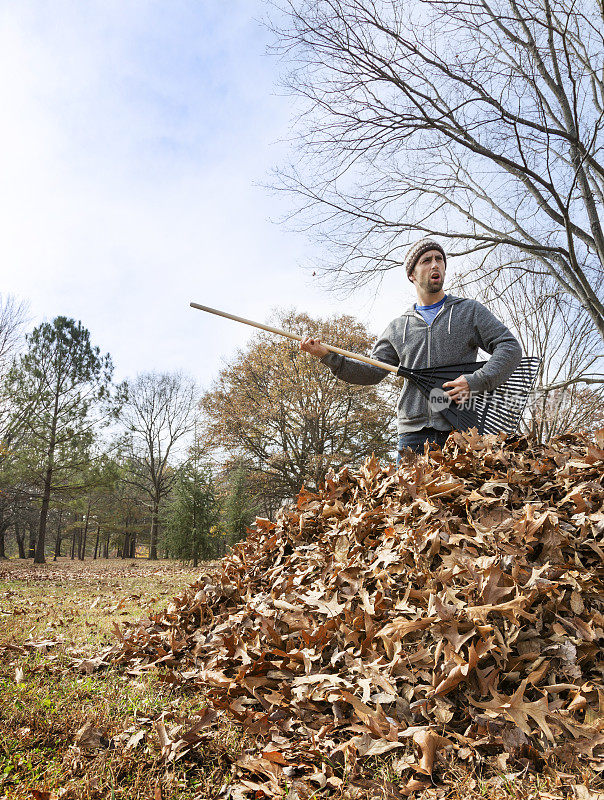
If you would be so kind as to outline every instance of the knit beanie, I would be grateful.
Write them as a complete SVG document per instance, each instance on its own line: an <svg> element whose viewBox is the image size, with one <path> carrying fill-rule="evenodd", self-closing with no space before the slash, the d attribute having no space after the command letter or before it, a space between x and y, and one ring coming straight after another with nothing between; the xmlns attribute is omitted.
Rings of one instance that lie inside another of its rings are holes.
<svg viewBox="0 0 604 800"><path fill-rule="evenodd" d="M446 255L442 246L434 240L429 238L423 238L411 246L408 251L405 258L404 265L405 271L409 278L420 258L427 252L431 250L437 250L442 254L446 269Z"/></svg>

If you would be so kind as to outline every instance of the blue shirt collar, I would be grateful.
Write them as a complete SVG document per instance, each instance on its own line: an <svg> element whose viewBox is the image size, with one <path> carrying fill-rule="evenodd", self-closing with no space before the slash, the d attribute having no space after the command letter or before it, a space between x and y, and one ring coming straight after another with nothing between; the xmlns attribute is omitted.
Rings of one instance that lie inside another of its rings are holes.
<svg viewBox="0 0 604 800"><path fill-rule="evenodd" d="M445 301L448 295L445 295L441 300L433 304L424 306L420 306L416 304L414 304L415 309L419 311L420 310L429 310L437 308L442 305Z"/></svg>

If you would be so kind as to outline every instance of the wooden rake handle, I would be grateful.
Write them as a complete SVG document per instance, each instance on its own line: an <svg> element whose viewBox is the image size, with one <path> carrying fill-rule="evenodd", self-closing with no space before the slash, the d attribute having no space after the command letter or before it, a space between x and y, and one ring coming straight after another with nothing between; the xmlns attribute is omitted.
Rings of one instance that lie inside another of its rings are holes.
<svg viewBox="0 0 604 800"><path fill-rule="evenodd" d="M191 302L190 307L200 310L226 318L245 324L297 341L302 341L304 337L287 331L257 322L206 306ZM388 364L384 362L343 349L326 343L322 343L328 350L342 355L386 370L396 374L399 367Z"/></svg>

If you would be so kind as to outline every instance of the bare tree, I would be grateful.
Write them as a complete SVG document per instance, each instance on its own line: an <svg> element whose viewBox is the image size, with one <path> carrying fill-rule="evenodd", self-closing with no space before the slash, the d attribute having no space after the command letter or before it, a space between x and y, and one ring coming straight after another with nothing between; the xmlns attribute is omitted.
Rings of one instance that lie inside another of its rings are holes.
<svg viewBox="0 0 604 800"><path fill-rule="evenodd" d="M14 417L11 396L6 380L7 374L17 351L24 338L23 330L27 320L27 305L10 295L4 297L0 296L0 435L2 439L2 448L4 452L14 432ZM2 452L0 456L6 454ZM9 418L11 422L9 427Z"/></svg>
<svg viewBox="0 0 604 800"><path fill-rule="evenodd" d="M360 387L339 380L318 360L301 353L297 344L262 333L255 337L245 351L241 351L221 372L211 390L202 395L202 403L205 441L227 455L230 465L245 462L253 488L269 508L278 508L283 499L295 495L302 485L318 486L329 469L357 463L373 452L378 457L389 457L395 435L393 428L393 403L387 401L380 386ZM312 319L306 315L291 311L277 314L275 322L279 327L332 342L363 355L370 352L373 340L366 328L352 317L345 315L324 319Z"/></svg>
<svg viewBox="0 0 604 800"><path fill-rule="evenodd" d="M281 172L277 185L301 197L301 218L333 246L323 268L338 286L355 286L401 263L401 249L419 232L447 237L454 242L455 255L466 257L464 266L480 264L497 250L497 267L552 276L560 288L582 308L600 337L604 337L604 235L601 218L604 196L603 127L604 121L604 8L600 0L416 0L276 0L280 49L293 66L286 83L304 102L299 121L299 160Z"/></svg>
<svg viewBox="0 0 604 800"><path fill-rule="evenodd" d="M10 295L4 297L0 296L0 376L4 376L22 339L23 329L27 321L27 305L23 302Z"/></svg>
<svg viewBox="0 0 604 800"><path fill-rule="evenodd" d="M168 374L146 373L138 376L128 389L128 400L122 418L131 440L131 456L128 462L128 480L143 491L149 499L151 520L149 559L157 560L158 523L160 504L172 487L177 475L170 462L183 438L192 431L197 395L195 384L191 379L179 373Z"/></svg>
<svg viewBox="0 0 604 800"><path fill-rule="evenodd" d="M10 295L5 297L0 296L0 558L5 558L5 536L8 529L14 522L14 499L9 489L10 479L8 475L12 454L11 449L15 434L15 428L22 424L22 418L15 426L14 406L11 393L6 380L9 368L23 339L23 329L27 320L27 306Z"/></svg>

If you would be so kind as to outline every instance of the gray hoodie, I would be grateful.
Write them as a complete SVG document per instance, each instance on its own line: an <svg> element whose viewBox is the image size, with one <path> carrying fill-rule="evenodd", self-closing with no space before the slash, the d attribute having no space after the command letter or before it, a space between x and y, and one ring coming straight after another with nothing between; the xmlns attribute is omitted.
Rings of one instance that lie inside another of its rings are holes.
<svg viewBox="0 0 604 800"><path fill-rule="evenodd" d="M411 368L420 368L475 361L479 348L492 355L485 366L466 376L471 392L490 391L505 381L519 364L522 354L519 343L506 326L478 301L447 295L444 304L430 327L413 306L390 323L373 348L372 357L394 366L402 365ZM405 380L397 404L398 432L402 434L428 427L449 431L452 427L441 414L431 408L429 402L413 384ZM338 377L351 384L370 385L380 382L389 372L329 351L321 360Z"/></svg>

